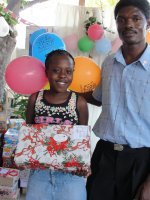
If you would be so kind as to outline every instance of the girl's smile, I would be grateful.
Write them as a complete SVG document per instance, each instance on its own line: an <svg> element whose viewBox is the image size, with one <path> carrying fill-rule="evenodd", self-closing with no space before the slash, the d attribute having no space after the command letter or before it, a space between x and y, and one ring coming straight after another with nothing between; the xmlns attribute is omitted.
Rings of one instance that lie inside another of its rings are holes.
<svg viewBox="0 0 150 200"><path fill-rule="evenodd" d="M49 63L49 66L47 70L46 69L46 74L50 83L51 87L51 92L65 92L71 83L73 78L73 71L74 65L72 59L67 56L63 55L55 55L53 60Z"/></svg>

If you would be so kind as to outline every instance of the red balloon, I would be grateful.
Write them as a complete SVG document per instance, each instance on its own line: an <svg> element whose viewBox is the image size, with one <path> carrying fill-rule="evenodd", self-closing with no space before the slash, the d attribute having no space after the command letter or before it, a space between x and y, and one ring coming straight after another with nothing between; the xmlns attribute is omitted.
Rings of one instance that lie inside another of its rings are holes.
<svg viewBox="0 0 150 200"><path fill-rule="evenodd" d="M95 40L93 41L101 39L102 35L103 37L104 32L103 28L98 24L93 24L89 26L87 33L88 33L88 37L92 40Z"/></svg>
<svg viewBox="0 0 150 200"><path fill-rule="evenodd" d="M6 82L11 89L15 92L21 94L31 94L40 90L43 88L47 81L47 79L45 73L45 68L43 63L39 60L30 56L24 56L17 58L10 62L7 67L5 73L5 78Z"/></svg>

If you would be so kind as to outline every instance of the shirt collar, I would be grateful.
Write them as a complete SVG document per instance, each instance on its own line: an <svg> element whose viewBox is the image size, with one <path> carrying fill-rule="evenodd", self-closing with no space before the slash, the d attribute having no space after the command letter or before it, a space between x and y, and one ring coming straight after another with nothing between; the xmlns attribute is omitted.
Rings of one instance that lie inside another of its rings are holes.
<svg viewBox="0 0 150 200"><path fill-rule="evenodd" d="M140 62L142 66L145 70L150 71L150 45L146 45L148 46L146 48L142 55L136 62ZM122 54L122 52L121 47L120 47L114 56L114 57L116 60L117 61L124 65L125 67L126 65L123 55Z"/></svg>
<svg viewBox="0 0 150 200"><path fill-rule="evenodd" d="M114 59L118 62L119 62L125 66L126 66L126 64L122 53L121 46L116 53L115 55L114 53Z"/></svg>
<svg viewBox="0 0 150 200"><path fill-rule="evenodd" d="M139 59L140 62L143 67L148 71L150 71L150 45L147 45L147 46L144 52L140 58Z"/></svg>

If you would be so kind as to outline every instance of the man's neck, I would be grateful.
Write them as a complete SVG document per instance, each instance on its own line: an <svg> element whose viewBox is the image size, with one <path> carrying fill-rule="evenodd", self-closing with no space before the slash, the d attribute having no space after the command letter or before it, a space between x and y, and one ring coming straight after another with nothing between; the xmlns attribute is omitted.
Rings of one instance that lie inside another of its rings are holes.
<svg viewBox="0 0 150 200"><path fill-rule="evenodd" d="M136 45L125 45L125 43L122 47L122 53L124 57L126 64L129 64L139 59L143 53L147 45L145 42L144 44Z"/></svg>

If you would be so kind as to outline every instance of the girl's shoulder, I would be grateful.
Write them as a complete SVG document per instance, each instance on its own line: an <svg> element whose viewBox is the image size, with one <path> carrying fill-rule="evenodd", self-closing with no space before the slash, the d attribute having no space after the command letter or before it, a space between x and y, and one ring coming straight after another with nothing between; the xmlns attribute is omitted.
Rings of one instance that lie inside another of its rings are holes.
<svg viewBox="0 0 150 200"><path fill-rule="evenodd" d="M29 101L31 102L35 102L38 96L39 92L37 92L30 95L32 96L29 96Z"/></svg>
<svg viewBox="0 0 150 200"><path fill-rule="evenodd" d="M84 97L79 94L79 93L72 91L71 92L71 98L75 100L78 108L82 107L83 106L87 105L87 102Z"/></svg>
<svg viewBox="0 0 150 200"><path fill-rule="evenodd" d="M72 96L76 97L78 101L85 101L86 102L85 98L78 93L73 91L69 91L71 92L71 96Z"/></svg>

